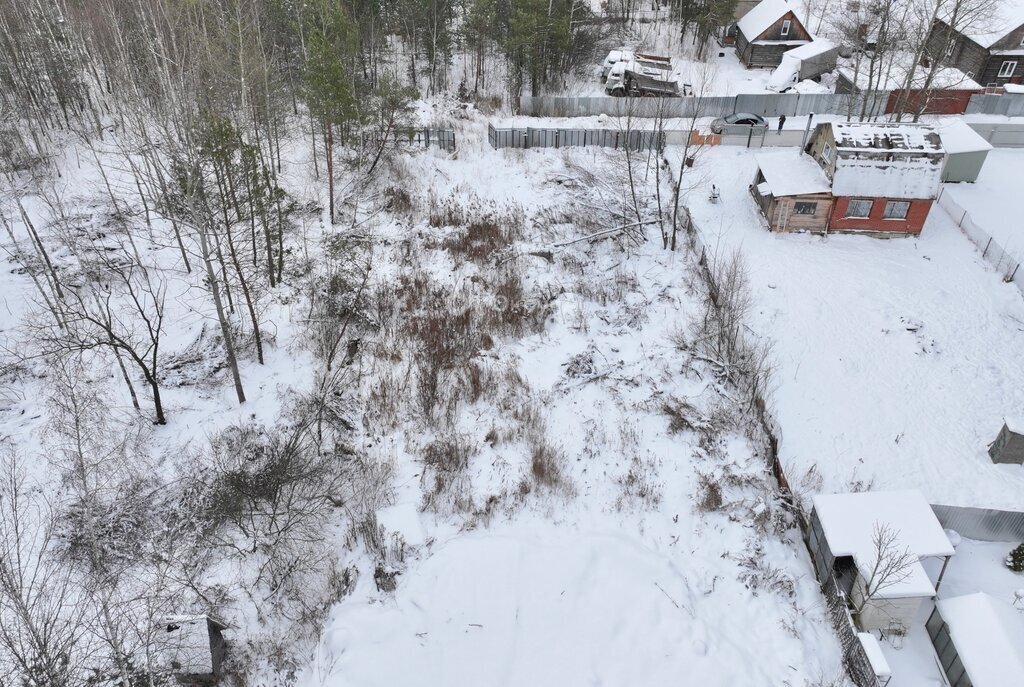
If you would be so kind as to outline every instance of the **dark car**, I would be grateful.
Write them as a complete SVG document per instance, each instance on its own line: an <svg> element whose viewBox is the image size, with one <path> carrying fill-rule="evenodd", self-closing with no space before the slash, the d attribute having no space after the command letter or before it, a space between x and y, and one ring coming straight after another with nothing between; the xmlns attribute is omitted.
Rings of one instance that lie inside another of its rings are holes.
<svg viewBox="0 0 1024 687"><path fill-rule="evenodd" d="M715 119L710 126L712 132L720 135L726 126L767 126L767 121L762 117L758 115L750 113L736 113Z"/></svg>

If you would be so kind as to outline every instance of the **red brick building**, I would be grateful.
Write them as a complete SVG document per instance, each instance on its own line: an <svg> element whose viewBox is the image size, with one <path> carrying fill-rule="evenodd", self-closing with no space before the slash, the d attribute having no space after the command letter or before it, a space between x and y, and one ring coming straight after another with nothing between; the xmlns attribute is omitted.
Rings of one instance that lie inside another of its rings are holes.
<svg viewBox="0 0 1024 687"><path fill-rule="evenodd" d="M834 203L829 221L829 231L864 232L887 236L919 234L939 190L945 155L938 132L931 126L921 124L836 122L817 125L807 151L831 181Z"/></svg>
<svg viewBox="0 0 1024 687"><path fill-rule="evenodd" d="M750 191L773 231L794 231L860 233L883 237L916 235L921 232L940 186L945 155L937 131L928 125L881 123L824 123L816 128L805 154L790 152L758 155L759 168Z"/></svg>

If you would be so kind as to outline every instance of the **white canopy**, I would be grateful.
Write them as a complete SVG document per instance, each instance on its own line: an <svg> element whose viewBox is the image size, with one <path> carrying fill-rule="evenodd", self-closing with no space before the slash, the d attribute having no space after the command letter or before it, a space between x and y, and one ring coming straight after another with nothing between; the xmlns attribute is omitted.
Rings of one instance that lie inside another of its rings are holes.
<svg viewBox="0 0 1024 687"><path fill-rule="evenodd" d="M917 559L906 571L905 577L878 591L875 596L879 598L930 597L935 595L935 588L920 562L921 558L954 555L954 549L932 509L918 490L868 492L814 496L814 507L830 550L834 556L851 556L863 578L869 578L878 557L875 541L876 528L887 527L895 537L894 545L899 553L908 550Z"/></svg>

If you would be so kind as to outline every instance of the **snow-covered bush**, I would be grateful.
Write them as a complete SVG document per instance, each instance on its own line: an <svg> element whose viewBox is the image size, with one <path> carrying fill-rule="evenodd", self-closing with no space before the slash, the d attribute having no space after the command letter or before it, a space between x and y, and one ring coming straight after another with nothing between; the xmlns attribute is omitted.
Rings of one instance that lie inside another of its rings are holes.
<svg viewBox="0 0 1024 687"><path fill-rule="evenodd" d="M1021 544L1009 552L1005 560L1006 567L1015 572L1024 572L1024 544Z"/></svg>

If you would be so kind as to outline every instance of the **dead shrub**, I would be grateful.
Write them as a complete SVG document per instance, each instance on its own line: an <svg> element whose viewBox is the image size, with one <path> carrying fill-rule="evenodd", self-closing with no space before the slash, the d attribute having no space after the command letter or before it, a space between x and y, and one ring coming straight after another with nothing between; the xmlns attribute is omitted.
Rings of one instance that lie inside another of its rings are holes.
<svg viewBox="0 0 1024 687"><path fill-rule="evenodd" d="M495 220L487 218L475 221L469 224L465 231L459 231L451 235L442 243L442 247L455 257L472 260L479 263L485 262L497 251L508 246L513 239L508 234Z"/></svg>
<svg viewBox="0 0 1024 687"><path fill-rule="evenodd" d="M386 200L385 207L395 214L409 214L412 210L413 205L411 195L406 189L394 186L390 186L384 189L384 196Z"/></svg>
<svg viewBox="0 0 1024 687"><path fill-rule="evenodd" d="M663 485L655 481L657 474L657 467L653 461L643 461L638 455L634 455L631 460L629 470L617 480L621 492L616 501L615 506L617 510L621 511L632 505L652 510L660 504L662 497L662 489Z"/></svg>
<svg viewBox="0 0 1024 687"><path fill-rule="evenodd" d="M435 470L446 472L458 472L467 468L472 449L467 440L457 435L448 438L437 440L427 445L423 452L424 463Z"/></svg>
<svg viewBox="0 0 1024 687"><path fill-rule="evenodd" d="M721 510L724 504L723 494L720 485L709 475L700 473L698 483L698 490L696 498L696 504L698 511L706 513L711 512L715 512Z"/></svg>
<svg viewBox="0 0 1024 687"><path fill-rule="evenodd" d="M533 480L537 485L552 488L559 486L563 481L563 466L565 459L563 452L548 441L547 437L542 434L533 436L529 442L530 458L530 469Z"/></svg>

